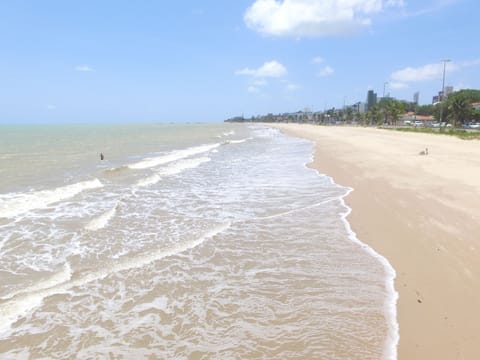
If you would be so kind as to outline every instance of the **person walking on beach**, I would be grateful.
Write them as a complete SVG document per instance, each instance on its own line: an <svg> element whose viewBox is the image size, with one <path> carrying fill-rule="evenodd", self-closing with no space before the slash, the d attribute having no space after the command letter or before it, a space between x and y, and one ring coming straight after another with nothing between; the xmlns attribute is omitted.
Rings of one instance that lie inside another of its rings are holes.
<svg viewBox="0 0 480 360"><path fill-rule="evenodd" d="M104 156L103 153L100 153L100 160L104 160Z"/></svg>

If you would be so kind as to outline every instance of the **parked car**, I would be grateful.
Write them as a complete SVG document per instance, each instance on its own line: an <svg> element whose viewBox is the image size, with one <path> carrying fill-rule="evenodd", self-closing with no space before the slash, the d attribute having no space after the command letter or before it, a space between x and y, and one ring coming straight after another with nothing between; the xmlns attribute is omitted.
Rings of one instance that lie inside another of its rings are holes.
<svg viewBox="0 0 480 360"><path fill-rule="evenodd" d="M421 121L417 120L418 121L414 121L414 126L417 127L423 127L424 125L425 124Z"/></svg>

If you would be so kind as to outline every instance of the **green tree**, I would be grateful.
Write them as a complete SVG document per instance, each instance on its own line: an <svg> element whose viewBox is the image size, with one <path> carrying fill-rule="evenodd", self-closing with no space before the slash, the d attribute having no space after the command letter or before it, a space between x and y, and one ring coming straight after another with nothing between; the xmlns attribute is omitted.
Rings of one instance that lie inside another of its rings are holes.
<svg viewBox="0 0 480 360"><path fill-rule="evenodd" d="M387 114L391 122L396 126L401 114L405 113L405 105L404 103L397 100L392 99L392 100L388 102L386 108Z"/></svg>
<svg viewBox="0 0 480 360"><path fill-rule="evenodd" d="M347 107L345 111L345 115L347 123L351 123L354 117L353 110L351 107Z"/></svg>
<svg viewBox="0 0 480 360"><path fill-rule="evenodd" d="M473 110L471 104L480 100L480 90L468 89L464 89L450 94L443 105L444 117L442 118L451 120L453 126L458 126L462 124L471 120L472 116L474 116Z"/></svg>
<svg viewBox="0 0 480 360"><path fill-rule="evenodd" d="M360 111L357 111L355 114L355 121L359 124L363 124L364 117L364 113L363 115Z"/></svg>
<svg viewBox="0 0 480 360"><path fill-rule="evenodd" d="M471 112L470 120L477 122L480 122L480 109L476 110L478 109L472 109Z"/></svg>
<svg viewBox="0 0 480 360"><path fill-rule="evenodd" d="M428 105L421 105L416 107L415 112L418 115L427 116L434 115L435 111L435 106L430 104Z"/></svg>
<svg viewBox="0 0 480 360"><path fill-rule="evenodd" d="M405 112L405 109L407 105L405 102L401 101L391 98L384 98L379 101L378 105L383 117L383 119L386 123L396 125L399 118L401 114Z"/></svg>
<svg viewBox="0 0 480 360"><path fill-rule="evenodd" d="M449 110L449 117L452 121L452 126L455 127L460 125L465 122L468 118L471 111L471 107L470 103L465 94L459 92L450 95L447 109Z"/></svg>
<svg viewBox="0 0 480 360"><path fill-rule="evenodd" d="M378 104L375 104L373 107L369 108L368 112L367 110L366 117L367 123L372 124L381 125L383 122L383 113L380 108Z"/></svg>

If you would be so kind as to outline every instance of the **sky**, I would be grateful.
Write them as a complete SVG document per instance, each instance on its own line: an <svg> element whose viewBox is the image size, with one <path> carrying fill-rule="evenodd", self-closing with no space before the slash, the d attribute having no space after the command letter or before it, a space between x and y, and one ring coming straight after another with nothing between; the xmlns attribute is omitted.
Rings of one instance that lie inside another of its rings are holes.
<svg viewBox="0 0 480 360"><path fill-rule="evenodd" d="M480 56L478 16L480 9L479 0L253 0L175 0L114 0L70 0L0 0L0 123L87 122L210 122L243 115L247 117L271 113L293 112L306 109L317 111L366 101L367 91L371 89L379 94L412 101L415 92L420 92L420 104L428 104L441 89L445 65L445 86L480 89Z"/></svg>

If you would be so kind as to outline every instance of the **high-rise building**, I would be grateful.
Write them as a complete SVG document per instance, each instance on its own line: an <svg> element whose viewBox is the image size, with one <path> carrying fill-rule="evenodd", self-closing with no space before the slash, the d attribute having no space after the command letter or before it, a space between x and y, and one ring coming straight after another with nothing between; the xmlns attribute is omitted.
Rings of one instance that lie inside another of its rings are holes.
<svg viewBox="0 0 480 360"><path fill-rule="evenodd" d="M358 112L362 114L365 113L366 104L361 102L359 102L357 106L358 106Z"/></svg>
<svg viewBox="0 0 480 360"><path fill-rule="evenodd" d="M373 90L369 90L367 94L367 110L371 109L377 102L377 95Z"/></svg>
<svg viewBox="0 0 480 360"><path fill-rule="evenodd" d="M416 105L420 104L419 103L419 93L418 91L414 93L413 98L413 103Z"/></svg>
<svg viewBox="0 0 480 360"><path fill-rule="evenodd" d="M448 97L452 92L453 94L453 86L445 86L445 98L449 98Z"/></svg>
<svg viewBox="0 0 480 360"><path fill-rule="evenodd" d="M443 91L439 91L437 96L434 96L432 99L432 103L435 104L444 100L447 99L450 94L453 93L453 86L445 86L445 95Z"/></svg>

